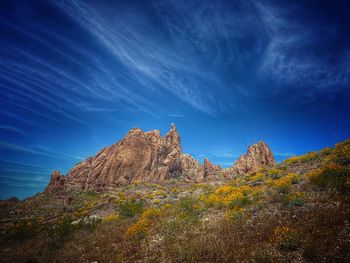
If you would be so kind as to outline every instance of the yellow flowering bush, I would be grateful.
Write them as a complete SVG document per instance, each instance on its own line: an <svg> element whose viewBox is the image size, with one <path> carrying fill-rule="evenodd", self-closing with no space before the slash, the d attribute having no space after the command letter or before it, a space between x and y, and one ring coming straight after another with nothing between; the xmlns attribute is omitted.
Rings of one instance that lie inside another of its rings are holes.
<svg viewBox="0 0 350 263"><path fill-rule="evenodd" d="M289 227L287 226L279 226L274 229L273 237L272 235L271 241L272 241L278 248L286 250L292 250L296 249L299 245L300 241L300 238L298 234Z"/></svg>
<svg viewBox="0 0 350 263"><path fill-rule="evenodd" d="M346 165L350 164L350 139L349 139L345 141L337 144L336 145L332 152L329 156L328 159L331 161L341 165Z"/></svg>
<svg viewBox="0 0 350 263"><path fill-rule="evenodd" d="M254 188L253 189L251 193L250 193L253 200L261 200L264 196L264 188L262 187L256 187Z"/></svg>
<svg viewBox="0 0 350 263"><path fill-rule="evenodd" d="M304 204L305 193L301 192L294 192L285 196L283 202L289 207L300 206Z"/></svg>
<svg viewBox="0 0 350 263"><path fill-rule="evenodd" d="M119 192L117 193L118 199L122 201L127 199L126 194L123 192Z"/></svg>
<svg viewBox="0 0 350 263"><path fill-rule="evenodd" d="M120 217L119 216L117 213L114 213L110 214L104 217L103 220L105 222L109 222L118 221Z"/></svg>
<svg viewBox="0 0 350 263"><path fill-rule="evenodd" d="M335 187L339 191L344 193L350 191L350 170L346 167L339 164L334 163L330 163L322 167L314 170L313 170L308 173L308 177L311 183L323 187L329 186L330 187Z"/></svg>
<svg viewBox="0 0 350 263"><path fill-rule="evenodd" d="M265 178L265 174L262 172L258 172L256 173L248 179L250 180L248 181L255 182L262 182Z"/></svg>
<svg viewBox="0 0 350 263"><path fill-rule="evenodd" d="M290 190L291 186L291 181L286 177L283 178L278 180L274 185L275 189L277 189L279 192L284 193L288 192Z"/></svg>
<svg viewBox="0 0 350 263"><path fill-rule="evenodd" d="M306 162L311 161L317 158L318 157L318 153L316 152L309 152L309 153L299 156L295 156L291 157L284 161L284 163L288 164L292 164L298 162Z"/></svg>
<svg viewBox="0 0 350 263"><path fill-rule="evenodd" d="M228 220L239 220L243 217L244 213L244 209L241 207L235 207L237 208L228 209L225 213L225 219Z"/></svg>
<svg viewBox="0 0 350 263"><path fill-rule="evenodd" d="M132 217L138 214L141 214L144 208L144 203L145 202L134 199L128 199L130 200L121 201L117 202L119 214L123 217Z"/></svg>
<svg viewBox="0 0 350 263"><path fill-rule="evenodd" d="M158 205L162 202L158 199L155 199L153 202L153 204Z"/></svg>
<svg viewBox="0 0 350 263"><path fill-rule="evenodd" d="M248 195L252 192L252 188L248 186L236 187L228 185L224 185L224 186L219 187L211 194L207 197L205 201L208 205L212 206L223 207L230 207L243 206L249 203L251 201L248 197Z"/></svg>
<svg viewBox="0 0 350 263"><path fill-rule="evenodd" d="M327 147L325 148L324 148L319 152L323 155L327 155L331 153L332 151L332 149Z"/></svg>
<svg viewBox="0 0 350 263"><path fill-rule="evenodd" d="M149 230L151 224L153 220L159 216L161 212L160 209L149 208L145 210L137 221L137 222L127 229L126 234L126 236L132 236L136 234L146 234Z"/></svg>
<svg viewBox="0 0 350 263"><path fill-rule="evenodd" d="M281 177L282 175L282 171L281 171L277 169L273 168L268 171L269 176L273 179L277 179Z"/></svg>
<svg viewBox="0 0 350 263"><path fill-rule="evenodd" d="M278 179L270 182L270 183L278 192L282 193L286 193L290 191L292 184L297 182L299 180L299 176L296 174L292 173L288 174L288 175Z"/></svg>

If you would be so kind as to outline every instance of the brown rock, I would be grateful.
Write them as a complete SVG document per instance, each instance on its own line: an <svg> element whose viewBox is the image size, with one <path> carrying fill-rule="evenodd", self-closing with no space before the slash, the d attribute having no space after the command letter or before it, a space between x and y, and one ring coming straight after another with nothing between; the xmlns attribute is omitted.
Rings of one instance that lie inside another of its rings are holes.
<svg viewBox="0 0 350 263"><path fill-rule="evenodd" d="M18 198L14 197L9 198L4 200L0 200L0 208L4 208L11 207L19 203L20 202L21 202Z"/></svg>
<svg viewBox="0 0 350 263"><path fill-rule="evenodd" d="M202 182L204 179L203 167L200 165L198 161L191 156L187 154L182 154L181 159L181 163L182 173L185 178L183 178L187 181L192 182Z"/></svg>
<svg viewBox="0 0 350 263"><path fill-rule="evenodd" d="M230 173L235 174L249 174L253 173L257 171L263 167L271 167L276 163L272 152L266 143L262 141L249 146L248 149L247 154L241 155L237 161L235 162L233 166L228 169Z"/></svg>
<svg viewBox="0 0 350 263"><path fill-rule="evenodd" d="M53 191L64 188L65 182L65 176L60 174L60 171L56 170L58 171L53 171L51 175L51 179L49 185L46 187L45 192L52 191Z"/></svg>
<svg viewBox="0 0 350 263"><path fill-rule="evenodd" d="M136 181L140 182L151 181L161 181L173 178L180 178L184 174L187 167L184 163L184 170L182 164L181 139L173 123L170 130L163 138L157 130L145 132L137 128L132 129L128 133L122 140L111 146L102 149L97 155L79 163L68 172L67 179L69 186L77 186L83 189L89 189L96 190L112 188L123 185L127 185Z"/></svg>
<svg viewBox="0 0 350 263"><path fill-rule="evenodd" d="M163 138L158 130L153 130L146 133L140 129L136 128L131 129L122 140L110 146L103 149L94 156L90 157L74 166L65 177L58 171L54 171L51 176L51 180L45 191L51 191L65 187L70 188L72 187L84 190L103 190L112 189L119 186L126 185L136 182L147 182L152 181L157 182L167 180L172 178L181 179L190 182L198 182L223 179L223 177L233 177L230 175L249 173L253 172L264 166L268 166L275 163L272 153L266 144L262 142L249 147L247 155L242 155L236 163L230 169L225 169L213 164L206 158L202 167L196 159L188 155L182 153L181 140L174 124L172 124L169 132Z"/></svg>
<svg viewBox="0 0 350 263"><path fill-rule="evenodd" d="M219 179L219 178L221 175L222 169L220 166L212 164L206 157L204 160L203 168L204 170L204 180L212 180Z"/></svg>

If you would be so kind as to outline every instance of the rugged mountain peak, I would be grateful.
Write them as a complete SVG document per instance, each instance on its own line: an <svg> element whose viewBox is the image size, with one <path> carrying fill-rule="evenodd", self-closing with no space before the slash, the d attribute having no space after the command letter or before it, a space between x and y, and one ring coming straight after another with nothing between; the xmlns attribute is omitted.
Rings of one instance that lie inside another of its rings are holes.
<svg viewBox="0 0 350 263"><path fill-rule="evenodd" d="M175 150L181 151L181 140L176 128L175 124L173 122L169 131L165 136L164 138L167 144L171 145L177 149Z"/></svg>
<svg viewBox="0 0 350 263"><path fill-rule="evenodd" d="M257 143L249 146L246 154L241 155L231 168L229 168L230 172L237 174L250 174L255 172L259 170L260 168L273 166L276 163L273 155L271 150L265 142L261 141Z"/></svg>
<svg viewBox="0 0 350 263"><path fill-rule="evenodd" d="M79 163L68 172L66 179L66 187L72 186L84 189L98 190L111 188L122 185L126 185L138 181L160 181L168 179L181 177L185 173L182 164L181 140L174 124L172 125L169 132L163 138L158 130L153 130L146 132L138 128L134 128L129 131L124 138L112 145L101 150L98 154Z"/></svg>
<svg viewBox="0 0 350 263"><path fill-rule="evenodd" d="M127 134L128 135L137 134L138 133L142 133L143 132L140 128L136 127L135 127L131 129L130 129Z"/></svg>
<svg viewBox="0 0 350 263"><path fill-rule="evenodd" d="M54 171L51 176L51 180L45 191L50 191L58 189L74 187L86 190L105 190L132 183L136 181L140 182L153 181L157 182L172 178L185 179L186 181L197 182L222 179L225 177L229 178L236 174L241 174L252 173L264 166L269 166L275 163L272 153L266 143L262 142L249 146L247 154L241 156L231 168L227 169L223 169L219 166L212 164L207 158L202 165L195 159L189 155L182 153L181 143L181 139L174 124L172 124L168 133L163 138L158 130L153 130L146 132L138 128L134 128L129 131L124 138L116 143L101 150L94 156L90 157L74 166L68 173L66 177L61 175L59 171Z"/></svg>
<svg viewBox="0 0 350 263"><path fill-rule="evenodd" d="M58 170L52 172L50 181L48 186L46 187L45 192L52 191L63 188L64 186L65 180L65 176L60 174L60 171Z"/></svg>

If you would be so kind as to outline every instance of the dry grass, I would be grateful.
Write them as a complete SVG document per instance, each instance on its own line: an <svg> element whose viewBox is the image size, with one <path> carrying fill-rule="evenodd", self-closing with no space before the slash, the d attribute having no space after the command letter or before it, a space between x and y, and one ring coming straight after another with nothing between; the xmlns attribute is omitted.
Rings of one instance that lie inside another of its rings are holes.
<svg viewBox="0 0 350 263"><path fill-rule="evenodd" d="M338 145L336 151L329 149L316 156L326 156L327 160L323 166L303 174L288 173L286 169L261 170L251 177L238 178L228 183L188 185L174 184L169 187L158 185L137 184L111 194L110 198L92 193L85 193L71 201L76 210L71 212L72 218L62 216L70 213L62 212L56 221L46 223L42 220L32 221L22 221L12 226L11 231L3 232L0 236L0 262L167 262L350 262L350 197L343 191L331 191L331 186L336 189L347 184L348 174L344 177L344 171L348 172L347 160L338 156L349 149L348 143ZM72 224L73 220L86 217L92 211L98 211L96 207L102 204L102 200L109 200L114 210L104 215L100 221L86 223ZM316 155L309 154L298 163L312 160ZM51 200L42 203L47 204L56 200L52 196L44 197ZM154 202L154 199L163 196L162 202ZM140 201L134 196L145 197Z"/></svg>

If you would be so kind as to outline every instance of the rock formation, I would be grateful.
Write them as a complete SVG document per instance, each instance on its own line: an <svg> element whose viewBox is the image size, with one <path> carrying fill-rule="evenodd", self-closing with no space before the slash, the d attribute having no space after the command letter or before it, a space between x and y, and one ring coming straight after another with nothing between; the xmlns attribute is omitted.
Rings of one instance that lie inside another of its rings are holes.
<svg viewBox="0 0 350 263"><path fill-rule="evenodd" d="M233 166L228 169L229 173L237 175L248 174L254 173L263 167L271 167L276 163L272 152L266 143L262 141L257 143L249 146L246 154L241 155L237 161L233 165Z"/></svg>
<svg viewBox="0 0 350 263"><path fill-rule="evenodd" d="M67 177L67 183L70 185L77 185L84 189L89 189L96 190L130 184L136 181L142 182L145 181L160 181L181 176L181 142L175 126L176 125L172 125L170 130L163 138L157 130L145 132L137 128L131 129L123 139L115 144L101 150L97 155L79 163L68 172Z"/></svg>
<svg viewBox="0 0 350 263"><path fill-rule="evenodd" d="M63 188L65 183L65 176L60 174L60 171L53 171L51 175L51 179L48 186L47 186L45 190L46 192L51 191L52 191Z"/></svg>
<svg viewBox="0 0 350 263"><path fill-rule="evenodd" d="M103 149L94 156L90 157L74 166L68 173L66 177L61 175L59 171L54 171L51 176L51 180L45 191L51 191L59 189L72 187L84 190L104 190L130 184L134 182L148 182L152 181L157 182L167 180L173 178L182 179L188 182L198 182L223 179L233 177L230 175L250 173L255 171L263 166L268 166L274 164L275 162L271 152L267 145L263 142L250 146L246 155L242 155L232 168L225 169L213 164L207 159L204 160L204 164L200 165L198 161L189 155L182 153L181 140L174 124L172 124L169 132L163 138L158 130L153 130L146 133L140 129L136 128L131 129L123 139L116 143Z"/></svg>
<svg viewBox="0 0 350 263"><path fill-rule="evenodd" d="M191 156L187 154L182 154L181 159L181 163L182 171L184 176L183 180L191 182L192 181L196 182L200 182L204 181L203 167L202 167L196 159Z"/></svg>
<svg viewBox="0 0 350 263"><path fill-rule="evenodd" d="M203 168L204 170L204 180L215 180L220 179L221 174L222 170L222 169L220 166L212 164L206 157L204 160Z"/></svg>

